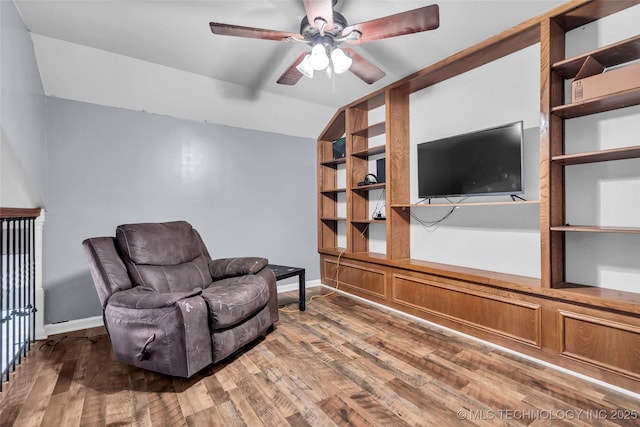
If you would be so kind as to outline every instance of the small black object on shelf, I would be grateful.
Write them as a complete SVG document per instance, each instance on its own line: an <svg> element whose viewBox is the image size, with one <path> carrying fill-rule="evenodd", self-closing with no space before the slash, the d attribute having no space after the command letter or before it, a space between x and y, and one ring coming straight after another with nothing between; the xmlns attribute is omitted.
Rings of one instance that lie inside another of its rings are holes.
<svg viewBox="0 0 640 427"><path fill-rule="evenodd" d="M346 139L347 138L343 137L333 141L333 156L334 160L340 159L345 157L346 155Z"/></svg>

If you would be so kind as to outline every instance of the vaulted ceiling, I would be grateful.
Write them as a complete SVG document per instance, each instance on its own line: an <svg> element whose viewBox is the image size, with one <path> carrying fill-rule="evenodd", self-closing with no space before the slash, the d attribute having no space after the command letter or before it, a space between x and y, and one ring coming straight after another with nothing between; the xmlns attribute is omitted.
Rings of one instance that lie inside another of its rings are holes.
<svg viewBox="0 0 640 427"><path fill-rule="evenodd" d="M73 48L86 47L112 54L114 64L126 57L200 77L240 90L253 102L272 103L276 100L291 99L291 106L306 109L308 105L318 106L322 116L360 97L556 6L564 2L552 0L439 0L440 27L435 30L371 42L353 47L359 54L385 71L386 76L371 86L349 73L331 77L316 72L314 79L302 78L295 86L277 85L276 80L297 57L309 47L303 44L231 37L211 34L209 21L293 32L297 33L305 13L302 0L160 0L156 1L142 0L15 0L25 23L33 35L46 93L65 98L64 92L73 81L57 84L71 74L71 67L91 67L78 57L70 62L68 55L61 54L59 64L55 64L57 52L51 52L52 47L73 44ZM369 0L338 0L335 8L353 24L429 5L437 1ZM329 117L318 118L320 129ZM228 91L220 91L220 97L228 96ZM182 74L171 72L177 79ZM143 105L141 109L154 110Z"/></svg>

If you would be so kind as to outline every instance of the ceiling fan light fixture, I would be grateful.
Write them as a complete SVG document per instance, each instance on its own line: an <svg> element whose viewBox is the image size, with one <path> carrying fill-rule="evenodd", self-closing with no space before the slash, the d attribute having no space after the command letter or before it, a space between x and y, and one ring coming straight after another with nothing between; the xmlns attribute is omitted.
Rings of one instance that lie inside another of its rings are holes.
<svg viewBox="0 0 640 427"><path fill-rule="evenodd" d="M297 70L305 76L311 79L313 79L314 72L314 68L311 66L310 59L311 55L307 54L303 59L296 67Z"/></svg>
<svg viewBox="0 0 640 427"><path fill-rule="evenodd" d="M331 62L333 66L333 70L336 74L340 74L346 72L351 66L353 61L343 50L339 48L334 48L331 53Z"/></svg>
<svg viewBox="0 0 640 427"><path fill-rule="evenodd" d="M317 71L324 70L328 66L330 61L327 55L325 44L318 43L313 46L309 59L309 62L312 68Z"/></svg>

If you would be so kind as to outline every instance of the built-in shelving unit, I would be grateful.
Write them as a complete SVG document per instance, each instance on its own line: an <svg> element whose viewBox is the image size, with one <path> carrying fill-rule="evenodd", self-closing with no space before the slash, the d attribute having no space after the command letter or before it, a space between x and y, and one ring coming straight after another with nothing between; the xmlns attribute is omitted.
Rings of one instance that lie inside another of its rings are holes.
<svg viewBox="0 0 640 427"><path fill-rule="evenodd" d="M336 113L324 131L325 139L318 141L318 225L318 242L320 247L339 251L344 250L338 244L338 234L342 224L346 224L347 220L346 216L338 215L339 196L346 197L347 187L339 187L338 178L338 167L346 167L346 157L334 158L333 149L333 141L343 137L345 133L345 115L343 110Z"/></svg>
<svg viewBox="0 0 640 427"><path fill-rule="evenodd" d="M550 211L556 212L549 224L550 235L549 256L551 267L548 274L544 276L550 288L565 288L567 247L565 240L565 233L612 233L635 234L640 232L639 227L613 226L601 226L592 224L576 225L569 225L564 217L567 203L564 186L565 168L577 165L599 162L609 162L627 159L640 158L640 146L632 146L569 154L564 153L566 144L563 124L565 120L583 117L609 111L640 105L640 87L633 88L577 102L565 99L563 91L553 91L553 84L563 85L575 77L588 58L593 58L605 67L612 67L640 59L640 34L569 58L563 58L565 50L565 34L575 27L563 25L563 21L554 20L560 24L553 27L547 54L551 58L562 58L552 64L548 72L544 70L542 78L551 82L549 89L549 124L557 130L550 132L551 173L555 175L550 183L549 191ZM593 21L601 17L593 14ZM625 6L631 6L634 2L627 2ZM582 10L588 10L585 4Z"/></svg>
<svg viewBox="0 0 640 427"><path fill-rule="evenodd" d="M615 384L640 392L640 292L628 292L568 282L565 271L567 258L565 238L568 233L609 233L638 235L639 227L566 224L565 169L575 165L640 158L640 145L575 153L565 153L565 120L640 105L640 88L633 88L609 95L574 103L565 101L565 88L589 56L609 67L640 59L640 34L567 59L565 44L567 32L640 4L640 0L572 0L544 14L524 22L341 108L318 137L318 227L322 282L331 285L340 266L340 288L356 295ZM411 203L409 187L409 98L412 94L535 44L540 46L540 98L541 118L540 147L540 200L442 203ZM527 206L540 210L540 278L515 275L419 260L411 257L411 210L428 208L471 208L491 205L493 210ZM385 156L385 183L357 186L370 170L372 156ZM386 210L386 220L373 219L369 210L370 199L383 191ZM370 231L376 227L384 227L386 251L382 253L370 250ZM332 140L346 137L346 155L344 159L332 159ZM379 108L384 109L384 121L370 124L370 113ZM338 215L339 195L346 200L346 216ZM338 168L345 176L346 188L337 188ZM337 244L340 232L347 246ZM372 139L384 135L384 144Z"/></svg>

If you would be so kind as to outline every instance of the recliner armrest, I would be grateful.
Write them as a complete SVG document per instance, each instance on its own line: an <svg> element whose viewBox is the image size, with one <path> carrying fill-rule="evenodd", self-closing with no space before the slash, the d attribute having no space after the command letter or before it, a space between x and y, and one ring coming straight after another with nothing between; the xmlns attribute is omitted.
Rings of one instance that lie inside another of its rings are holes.
<svg viewBox="0 0 640 427"><path fill-rule="evenodd" d="M216 259L209 262L209 269L213 280L218 280L226 278L257 273L267 266L268 262L267 258L255 257L237 257L233 258Z"/></svg>
<svg viewBox="0 0 640 427"><path fill-rule="evenodd" d="M114 293L107 303L112 306L135 309L150 309L168 307L172 306L179 301L202 293L202 289L198 287L191 291L187 292L182 292L160 293L150 289L142 287L134 287L134 288Z"/></svg>

